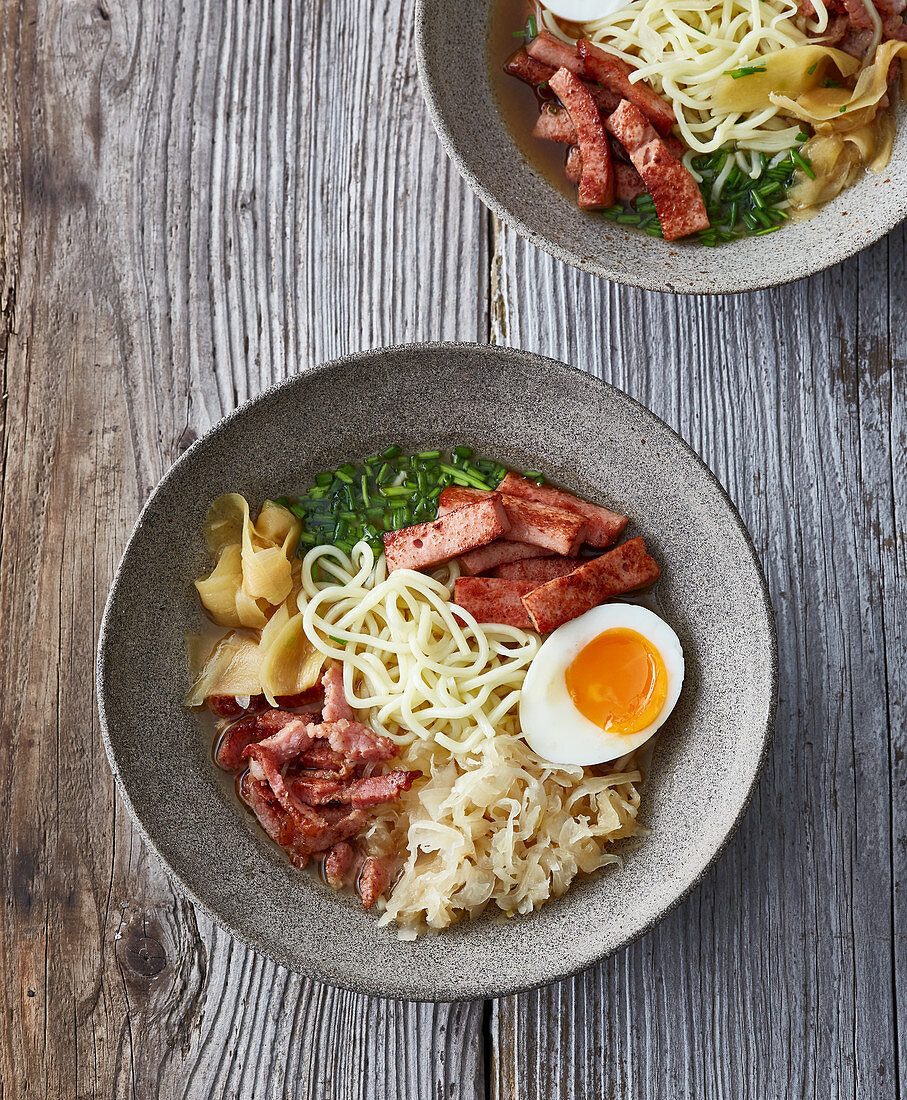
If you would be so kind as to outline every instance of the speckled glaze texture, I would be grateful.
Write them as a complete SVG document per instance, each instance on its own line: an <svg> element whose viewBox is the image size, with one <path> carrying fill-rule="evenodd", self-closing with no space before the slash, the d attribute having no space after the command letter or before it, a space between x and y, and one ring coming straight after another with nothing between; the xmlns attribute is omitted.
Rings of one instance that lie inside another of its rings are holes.
<svg viewBox="0 0 907 1100"><path fill-rule="evenodd" d="M775 286L802 278L844 260L878 240L907 216L907 111L901 108L891 161L883 173L864 173L854 187L845 191L810 220L785 225L779 232L711 248L688 241L664 242L579 209L574 198L561 193L525 158L500 115L490 79L490 67L503 61L488 55L488 29L492 0L465 0L453 5L437 0L416 0L416 46L419 75L429 112L446 152L481 200L497 215L533 243L563 261L599 276L645 289L683 293L729 293Z"/></svg>
<svg viewBox="0 0 907 1100"><path fill-rule="evenodd" d="M297 972L365 993L425 1000L446 1000L506 994L549 982L588 966L646 931L690 891L725 845L748 801L770 740L777 676L773 618L762 573L744 525L723 490L690 448L660 420L622 393L568 366L512 349L448 344L406 346L365 353L308 370L247 403L190 448L155 490L139 519L114 581L102 624L97 669L101 723L111 766L138 827L187 895L237 937ZM370 454L393 441L415 448L466 443L515 467L541 468L553 481L631 516L630 534L643 534L663 568L658 597L685 650L688 676L677 709L660 734L644 793L642 820L652 833L644 842L628 842L623 866L577 884L533 915L509 920L491 916L406 943L359 906L293 869L221 782L199 719L180 705L188 683L183 634L203 622L192 581L209 568L201 527L209 502L226 491L243 492L256 507L267 497L301 489L313 472Z"/></svg>

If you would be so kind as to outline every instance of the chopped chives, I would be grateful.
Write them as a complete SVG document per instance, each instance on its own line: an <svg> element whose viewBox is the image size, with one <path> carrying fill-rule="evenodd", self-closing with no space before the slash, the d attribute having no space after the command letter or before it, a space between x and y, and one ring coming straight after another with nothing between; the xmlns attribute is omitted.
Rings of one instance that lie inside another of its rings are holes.
<svg viewBox="0 0 907 1100"><path fill-rule="evenodd" d="M810 178L814 180L816 176L810 165L798 150L791 150L791 158L796 166Z"/></svg>
<svg viewBox="0 0 907 1100"><path fill-rule="evenodd" d="M297 498L285 497L279 499L302 523L297 550L300 555L317 546L333 545L349 554L358 542L366 541L377 555L383 551L383 534L388 531L435 519L438 512L438 500L445 486L457 484L485 491L493 490L508 470L495 460L474 457L471 447L459 446L447 451L439 449L407 454L396 445L359 463L345 463L335 470L318 472L309 491ZM541 484L545 481L540 471L529 471L526 475Z"/></svg>
<svg viewBox="0 0 907 1100"><path fill-rule="evenodd" d="M734 70L724 71L724 75L729 75L735 80L758 73L767 71L766 66L744 66Z"/></svg>

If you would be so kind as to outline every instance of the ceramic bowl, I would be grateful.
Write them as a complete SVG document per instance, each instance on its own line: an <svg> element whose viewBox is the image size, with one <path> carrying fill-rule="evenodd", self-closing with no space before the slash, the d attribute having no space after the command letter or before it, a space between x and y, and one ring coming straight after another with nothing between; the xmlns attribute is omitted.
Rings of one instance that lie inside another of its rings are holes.
<svg viewBox="0 0 907 1100"><path fill-rule="evenodd" d="M121 792L143 836L190 899L241 940L300 973L361 992L424 1000L448 1000L510 993L562 978L621 948L660 919L696 884L727 842L747 804L769 741L776 687L776 654L772 613L762 573L744 524L715 477L672 430L625 394L560 363L515 350L471 345L408 345L360 354L305 371L245 404L192 446L163 478L139 517L113 583L101 629L97 668L99 705L105 745ZM350 897L336 893L291 865L244 810L211 758L211 731L180 703L189 685L183 635L202 624L193 580L210 569L201 530L206 508L222 492L242 492L256 508L265 498L302 489L314 472L365 456L394 442L416 449L465 443L516 468L540 468L554 481L628 515L664 568L656 593L685 650L687 677L679 705L658 739L644 791L642 819L652 835L626 846L624 865L580 882L532 915L511 919L489 916L405 943Z"/></svg>
<svg viewBox="0 0 907 1100"><path fill-rule="evenodd" d="M852 256L878 240L907 217L907 114L902 108L893 153L888 167L878 175L868 172L810 220L787 224L778 232L711 248L691 241L665 242L578 208L574 189L558 189L523 151L503 119L493 77L513 45L489 47L489 29L496 0L464 0L454 5L435 0L416 0L416 44L419 75L430 115L446 152L483 203L529 241L567 263L601 277L646 289L684 293L729 293L777 286L815 273Z"/></svg>

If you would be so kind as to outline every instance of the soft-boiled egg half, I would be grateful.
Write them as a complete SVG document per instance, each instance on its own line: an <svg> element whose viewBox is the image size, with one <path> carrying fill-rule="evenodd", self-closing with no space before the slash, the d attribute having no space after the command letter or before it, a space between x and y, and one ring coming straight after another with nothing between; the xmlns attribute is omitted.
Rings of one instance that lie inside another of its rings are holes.
<svg viewBox="0 0 907 1100"><path fill-rule="evenodd" d="M544 0L543 6L557 17L566 21L576 24L583 24L606 18L627 6L628 0Z"/></svg>
<svg viewBox="0 0 907 1100"><path fill-rule="evenodd" d="M676 633L654 613L639 605L613 603L600 606L552 631L529 666L522 689L519 714L523 737L538 755L554 763L592 765L616 759L640 747L661 727L677 703L684 677L684 656Z"/></svg>

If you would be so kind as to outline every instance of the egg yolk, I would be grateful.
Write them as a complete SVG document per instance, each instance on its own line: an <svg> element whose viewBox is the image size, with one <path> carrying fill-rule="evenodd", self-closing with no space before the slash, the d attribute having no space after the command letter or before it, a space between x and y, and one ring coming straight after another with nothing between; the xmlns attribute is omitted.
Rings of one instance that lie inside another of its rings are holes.
<svg viewBox="0 0 907 1100"><path fill-rule="evenodd" d="M629 628L614 628L603 632L586 645L568 666L565 675L567 689L576 707L583 716L606 732L621 734L633 734L646 728L657 718L666 701L668 676L661 654L643 635Z"/></svg>

